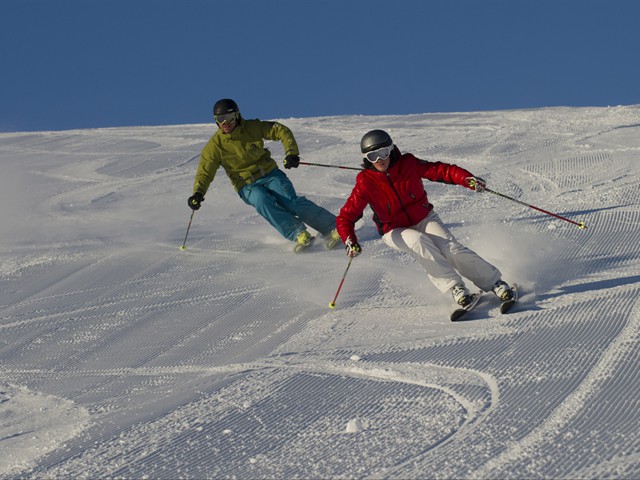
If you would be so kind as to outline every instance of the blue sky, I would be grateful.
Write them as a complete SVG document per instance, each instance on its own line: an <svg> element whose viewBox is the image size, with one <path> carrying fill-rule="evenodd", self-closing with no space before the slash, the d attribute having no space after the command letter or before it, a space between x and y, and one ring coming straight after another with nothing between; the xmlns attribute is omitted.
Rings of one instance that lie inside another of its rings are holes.
<svg viewBox="0 0 640 480"><path fill-rule="evenodd" d="M261 119L359 114L400 114L532 108L550 106L596 106L640 104L640 64L637 59L640 42L640 1L634 0L252 0L237 1L193 0L3 0L0 21L0 131L58 130L118 126L165 125L212 122L211 108L216 99L230 96L238 102L244 117Z"/></svg>

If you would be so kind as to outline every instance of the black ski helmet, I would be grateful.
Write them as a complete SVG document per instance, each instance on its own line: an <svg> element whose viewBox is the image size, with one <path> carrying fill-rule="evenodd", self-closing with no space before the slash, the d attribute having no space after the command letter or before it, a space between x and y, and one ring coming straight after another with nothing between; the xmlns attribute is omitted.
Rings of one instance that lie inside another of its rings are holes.
<svg viewBox="0 0 640 480"><path fill-rule="evenodd" d="M363 154L383 147L392 145L394 143L388 133L382 130L377 129L367 132L362 138L360 143L361 151Z"/></svg>
<svg viewBox="0 0 640 480"><path fill-rule="evenodd" d="M213 115L216 115L235 112L239 113L239 108L235 101L231 99L225 98L226 99L221 99L216 102L213 107Z"/></svg>

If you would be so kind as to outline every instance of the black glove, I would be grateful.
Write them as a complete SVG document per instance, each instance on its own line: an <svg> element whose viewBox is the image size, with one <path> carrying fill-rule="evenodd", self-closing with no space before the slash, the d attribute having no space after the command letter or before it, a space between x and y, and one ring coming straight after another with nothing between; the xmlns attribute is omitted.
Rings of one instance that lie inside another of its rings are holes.
<svg viewBox="0 0 640 480"><path fill-rule="evenodd" d="M348 256L353 258L361 254L362 250L361 246L356 242L352 242L351 238L347 238L347 240L345 243L347 255Z"/></svg>
<svg viewBox="0 0 640 480"><path fill-rule="evenodd" d="M299 155L295 155L291 154L285 157L284 161L284 165L285 169L296 168L298 168L300 161Z"/></svg>
<svg viewBox="0 0 640 480"><path fill-rule="evenodd" d="M195 192L193 195L188 198L188 206L193 210L198 210L201 206L201 204L204 200L204 195L200 192Z"/></svg>

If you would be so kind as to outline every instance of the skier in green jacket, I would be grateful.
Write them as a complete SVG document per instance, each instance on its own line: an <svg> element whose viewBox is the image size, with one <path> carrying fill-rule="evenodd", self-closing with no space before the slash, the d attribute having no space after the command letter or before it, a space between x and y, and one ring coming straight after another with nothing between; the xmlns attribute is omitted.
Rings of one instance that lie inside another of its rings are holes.
<svg viewBox="0 0 640 480"><path fill-rule="evenodd" d="M307 231L306 224L317 231L326 238L325 248L332 249L340 240L335 227L336 216L302 196L297 195L292 183L273 159L269 150L264 147L264 140L280 140L285 150L284 168L298 168L300 162L298 146L291 130L284 125L274 121L246 120L241 116L237 103L231 99L221 99L214 104L213 113L218 129L203 149L195 178L193 195L188 198L188 206L194 210L199 209L219 167L223 167L232 184L242 200L253 207L284 237L295 242L294 252L299 252L310 246L315 238Z"/></svg>

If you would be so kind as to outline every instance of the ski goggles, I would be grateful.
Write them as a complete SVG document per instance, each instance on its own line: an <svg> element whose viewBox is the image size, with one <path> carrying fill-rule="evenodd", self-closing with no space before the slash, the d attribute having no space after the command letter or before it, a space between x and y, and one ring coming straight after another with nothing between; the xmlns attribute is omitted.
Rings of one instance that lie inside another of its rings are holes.
<svg viewBox="0 0 640 480"><path fill-rule="evenodd" d="M378 161L382 161L389 157L394 148L392 143L392 145L383 147L366 153L364 158L371 163L377 163Z"/></svg>
<svg viewBox="0 0 640 480"><path fill-rule="evenodd" d="M214 116L216 123L221 124L231 123L236 120L237 120L237 112L232 112L230 113L226 113L215 115Z"/></svg>

